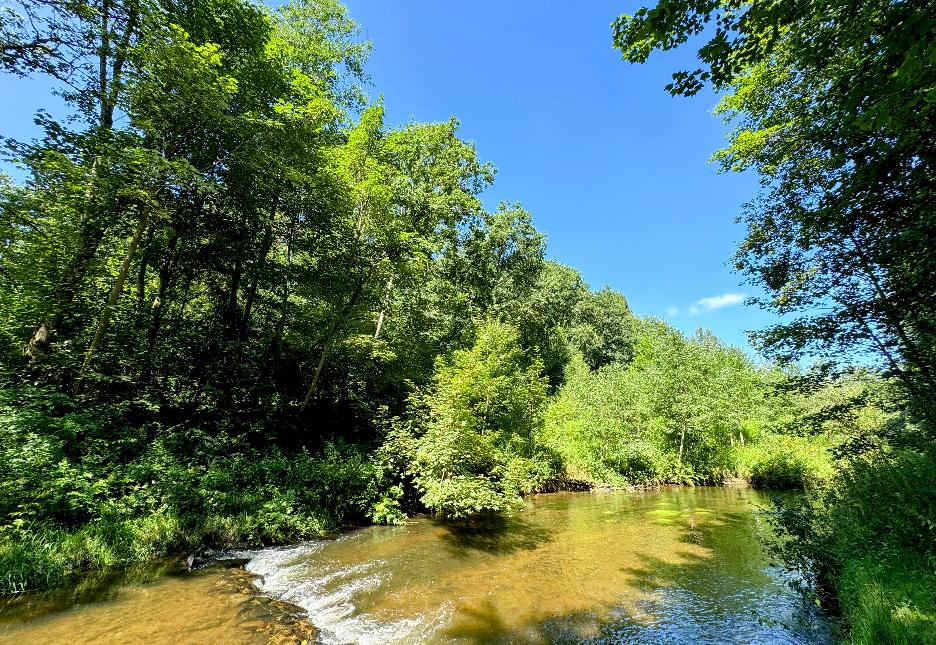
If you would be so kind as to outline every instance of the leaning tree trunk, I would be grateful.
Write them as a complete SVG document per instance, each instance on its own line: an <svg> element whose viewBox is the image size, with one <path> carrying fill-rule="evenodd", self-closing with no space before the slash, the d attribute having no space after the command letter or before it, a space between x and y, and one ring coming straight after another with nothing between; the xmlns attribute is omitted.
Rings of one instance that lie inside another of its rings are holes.
<svg viewBox="0 0 936 645"><path fill-rule="evenodd" d="M132 238L119 273L110 293L109 297L99 320L93 340L86 353L73 390L74 396L79 393L83 377L91 362L93 355L100 345L109 323L110 317L125 283L131 263L147 225L148 217L146 208L141 208L138 224Z"/></svg>
<svg viewBox="0 0 936 645"><path fill-rule="evenodd" d="M306 410L317 387L327 354L340 328L341 324L353 308L361 294L363 290L364 282L363 277L358 283L348 302L335 317L326 336L311 382L299 411L301 415Z"/></svg>
<svg viewBox="0 0 936 645"><path fill-rule="evenodd" d="M349 300L334 319L326 336L311 382L299 411L300 415L305 412L317 387L327 354L344 318L350 313L357 301L363 289L365 279L363 276L358 283ZM351 273L357 253L357 247L365 228L365 202L356 204L357 221L351 246L352 251L348 258L347 272Z"/></svg>
<svg viewBox="0 0 936 645"><path fill-rule="evenodd" d="M384 302L378 316L374 337L375 340L379 338L383 324L385 320L385 313L386 309L389 305L389 301L392 291L394 277L391 273L386 287L384 297Z"/></svg>
<svg viewBox="0 0 936 645"><path fill-rule="evenodd" d="M147 348L143 358L143 363L140 373L140 381L145 384L149 382L152 375L153 361L166 307L167 292L173 276L173 271L176 261L176 249L180 235L178 231L174 231L169 241L158 272L158 280L157 293L154 298L150 310L149 327L147 333Z"/></svg>
<svg viewBox="0 0 936 645"><path fill-rule="evenodd" d="M140 26L140 11L136 3L127 4L127 20L121 33L113 33L112 0L104 0L99 8L99 18L98 31L87 35L97 41L97 89L95 98L98 109L98 127L108 132L113 129L114 113L124 86L123 75L132 44ZM43 324L48 333L47 344L63 333L68 333L69 316L88 268L104 237L108 223L101 218L101 213L95 213L94 199L97 180L100 170L100 157L95 155L90 172L91 176L85 197L86 206L77 249L66 270L64 282L54 295L50 326Z"/></svg>
<svg viewBox="0 0 936 645"><path fill-rule="evenodd" d="M272 228L270 227L265 232L258 258L253 268L253 273L249 287L245 299L244 312L242 317L240 334L242 339L246 339L249 334L250 326L250 320L259 284L260 276L273 242Z"/></svg>

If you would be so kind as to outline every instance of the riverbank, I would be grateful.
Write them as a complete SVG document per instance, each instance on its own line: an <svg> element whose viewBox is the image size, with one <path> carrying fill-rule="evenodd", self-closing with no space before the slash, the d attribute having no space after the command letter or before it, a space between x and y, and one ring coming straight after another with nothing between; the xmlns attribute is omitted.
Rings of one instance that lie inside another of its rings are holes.
<svg viewBox="0 0 936 645"><path fill-rule="evenodd" d="M306 514L289 513L288 525L260 540L238 539L256 530L257 518L250 515L222 518L204 518L201 524L191 518L185 520L164 511L148 517L124 520L108 519L92 522L73 532L49 529L37 531L28 526L9 527L0 532L0 560L8 586L7 593L54 587L78 578L110 575L134 564L144 564L144 568L170 554L176 554L174 561L180 563L184 554L212 549L252 548L291 543L288 539L277 541L269 539L270 535L298 535L300 540L334 535L342 526L298 533L288 527L316 526L311 519L323 516L323 509L309 509ZM836 548L842 553L834 575L826 578L826 585L835 594L825 602L838 607L849 630L849 643L925 643L936 637L936 569L933 561L914 557L909 550L894 549L889 557L871 557L863 555L875 540L865 540L865 550ZM561 499L569 490L580 491L585 488L596 493L630 492L636 495L680 489L671 485L612 486L567 479L553 481L546 492L536 493L536 497ZM742 490L754 488L750 479L736 478L725 482L724 490ZM786 554L788 561L801 563L804 572L812 570L819 558L803 561ZM860 529L862 523L840 519ZM880 487L885 479L878 474L875 479ZM918 485L925 472L913 480ZM344 524L344 529L354 529L352 524ZM834 534L846 534L840 527Z"/></svg>
<svg viewBox="0 0 936 645"><path fill-rule="evenodd" d="M181 514L164 505L151 514L140 517L127 517L127 513L111 513L91 520L74 530L18 520L0 529L0 595L52 587L78 573L150 562L163 557L226 550L260 548L333 535L340 530L376 523L396 523L404 519L393 499L389 498L391 513L367 516L368 505L388 500L380 491L377 471L350 446L314 458L301 454L291 460L276 455L256 458L248 469L234 473L234 467L247 464L247 458L226 461L231 470L224 472L220 467L224 462L214 462L200 478L191 475L198 470L190 466L186 469L193 489L189 497L196 509L205 507L205 498L220 494L218 482L231 485L234 478L249 479L251 473L263 473L249 487L224 491L230 507L235 499L239 512L189 513ZM565 477L552 478L531 493L547 493L594 490L613 491L644 491L682 485L678 482L640 483L600 483ZM749 478L733 477L720 484L738 487L753 486ZM299 487L306 499L318 494L320 502L300 504ZM343 491L345 499L326 498L329 490ZM205 479L215 484L214 492L205 485ZM277 481L280 487L270 488L269 480ZM294 472L305 470L305 476L297 477Z"/></svg>
<svg viewBox="0 0 936 645"><path fill-rule="evenodd" d="M886 446L843 460L835 477L829 484L800 497L783 500L775 519L782 536L778 543L781 559L818 581L825 604L836 608L842 614L851 642L865 644L891 643L895 644L936 643L936 525L930 520L936 513L936 455L931 448Z"/></svg>
<svg viewBox="0 0 936 645"><path fill-rule="evenodd" d="M47 589L63 582L69 577L86 572L149 563L165 557L183 558L190 553L206 554L211 552L262 548L335 535L339 531L365 526L372 522L348 522L349 515L342 516L343 524L337 521L334 507L287 507L275 515L262 505L267 515L245 512L237 515L181 516L165 508L149 516L136 518L107 517L93 520L73 531L20 523L0 529L0 595ZM562 478L556 478L531 493L538 494L591 491L616 491L633 492L659 490L681 484L665 482L657 484L609 484ZM729 487L750 487L749 480L736 478L725 482Z"/></svg>
<svg viewBox="0 0 936 645"><path fill-rule="evenodd" d="M54 586L77 572L149 562L169 554L185 554L211 549L252 548L294 543L331 534L349 527L401 521L405 510L420 509L412 487L398 484L408 464L387 464L381 460L386 454L364 445L325 443L317 453L252 448L247 438L214 434L210 438L198 428L172 428L172 432L127 423L126 413L115 419L102 412L80 411L44 392L5 392L8 404L3 412L4 456L10 475L0 483L0 499L13 519L0 530L0 583L7 594ZM730 469L695 475L697 481L797 488L816 486L829 460L827 446L802 437L765 437L760 442L730 446ZM564 469L536 491L595 487L646 490L687 482L679 479L629 482L621 475L613 482L588 481L574 469L574 452L551 467Z"/></svg>

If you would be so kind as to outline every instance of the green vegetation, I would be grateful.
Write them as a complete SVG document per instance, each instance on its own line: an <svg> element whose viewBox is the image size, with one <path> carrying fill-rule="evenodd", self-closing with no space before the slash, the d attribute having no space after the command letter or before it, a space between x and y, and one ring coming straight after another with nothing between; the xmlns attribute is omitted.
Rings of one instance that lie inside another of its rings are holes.
<svg viewBox="0 0 936 645"><path fill-rule="evenodd" d="M655 49L669 50L699 36L699 70L675 72L669 92L689 96L709 85L724 94L717 111L733 126L728 146L714 155L725 171L757 171L763 190L742 212L748 235L735 254L735 266L765 291L759 304L784 316L783 322L756 335L766 355L783 362L816 355L831 361L823 366L830 378L808 378L803 384L825 393L858 390L827 410L827 417L845 417L844 432L832 448L838 457L833 473L763 444L751 455L750 477L767 483L819 472L816 488L802 500L786 500L777 516L783 557L818 582L831 605L838 601L855 643L936 643L935 559L936 493L933 484L936 425L936 266L934 202L934 133L936 129L936 7L930 0L785 3L724 3L660 0L656 5L619 18L614 24L614 44L629 62L644 62ZM848 379L835 385L836 367L841 374L855 360L874 365L888 380L884 387L858 387ZM805 421L822 421L816 410L803 409ZM869 408L865 402L876 397L884 407ZM761 472L770 463L773 474Z"/></svg>
<svg viewBox="0 0 936 645"><path fill-rule="evenodd" d="M478 197L495 172L458 133L457 121L386 126L382 101L367 105L361 87L367 50L343 7L331 0L297 0L274 9L244 0L179 3L117 0L65 3L51 0L15 6L20 18L4 22L4 69L19 75L46 75L62 80L70 115L62 123L42 113L40 140L9 143L8 154L25 178L0 181L0 581L5 592L49 584L76 569L129 563L180 550L293 541L364 522L398 522L421 510L459 520L515 510L527 491L555 488L571 478L618 484L719 481L738 470L733 445L758 417L760 368L705 335L690 341L661 323L635 318L622 295L608 288L593 292L574 269L545 259L545 239L518 203L485 212ZM576 434L606 403L576 399L611 376L622 379L624 418ZM734 387L742 396L716 399L710 390ZM692 388L674 374L691 360Z"/></svg>
<svg viewBox="0 0 936 645"><path fill-rule="evenodd" d="M807 490L779 504L777 551L840 603L856 642L936 642L936 458L933 450L936 353L933 193L934 67L913 62L933 59L934 8L925 2L797 5L662 2L615 23L615 44L633 62L699 34L716 13L714 38L700 51L707 70L676 74L671 92L694 95L706 82L725 92L719 111L736 125L728 148L715 156L727 170L756 169L766 188L742 218L749 228L735 264L765 290L762 304L787 317L758 336L768 362L759 363L701 330L689 338L659 320L635 316L620 292L590 289L576 270L545 258L545 238L519 203L485 211L479 198L495 172L459 134L457 121L387 126L382 100L369 104L362 89L368 45L335 0L296 0L275 9L247 0L39 2L18 4L4 21L2 67L8 73L58 78L71 113L61 122L41 112L39 140L6 143L24 179L0 178L0 592L50 585L75 570L136 562L181 550L294 541L366 522L396 523L419 511L462 522L519 508L524 494L580 483L619 486L718 483L741 479L766 488ZM795 365L809 354L826 359L809 370Z"/></svg>
<svg viewBox="0 0 936 645"><path fill-rule="evenodd" d="M241 439L210 435L193 428L170 431L155 424L136 426L126 407L103 404L91 410L76 411L66 395L29 387L0 391L0 509L6 521L0 532L0 566L3 589L10 591L47 584L76 569L140 562L170 552L207 546L226 547L238 544L273 544L316 536L352 522L392 518L379 493L384 489L381 471L357 447L330 442L315 456L302 451L285 454L276 448L258 452Z"/></svg>
<svg viewBox="0 0 936 645"><path fill-rule="evenodd" d="M472 348L455 352L449 360L439 358L429 392L413 401L408 423L391 435L390 449L397 448L426 508L453 519L460 519L483 513L509 512L520 505L522 494L534 490L553 474L547 457L534 441L541 422L547 387L541 360L528 360L520 346L516 330L501 323L488 322L482 325Z"/></svg>
<svg viewBox="0 0 936 645"><path fill-rule="evenodd" d="M736 475L738 449L769 412L762 394L770 371L757 369L740 351L723 346L712 335L702 332L688 339L666 324L652 319L634 322L633 358L627 362L614 362L593 372L581 358L570 361L566 381L551 404L543 441L561 454L579 478L616 484L638 483L657 484L665 482L700 483L721 482Z"/></svg>

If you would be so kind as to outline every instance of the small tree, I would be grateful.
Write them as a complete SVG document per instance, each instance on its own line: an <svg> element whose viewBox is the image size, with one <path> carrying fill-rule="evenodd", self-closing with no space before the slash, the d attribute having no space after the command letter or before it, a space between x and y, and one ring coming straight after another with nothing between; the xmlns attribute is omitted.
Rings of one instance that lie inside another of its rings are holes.
<svg viewBox="0 0 936 645"><path fill-rule="evenodd" d="M500 323L487 322L480 329L472 349L456 351L448 360L438 360L430 393L424 397L425 433L415 441L412 471L424 504L438 514L455 519L489 512L500 513L509 512L519 504L521 494L532 489L548 469L543 462L536 459L535 435L541 424L547 388L540 359L529 360L520 346L516 329Z"/></svg>

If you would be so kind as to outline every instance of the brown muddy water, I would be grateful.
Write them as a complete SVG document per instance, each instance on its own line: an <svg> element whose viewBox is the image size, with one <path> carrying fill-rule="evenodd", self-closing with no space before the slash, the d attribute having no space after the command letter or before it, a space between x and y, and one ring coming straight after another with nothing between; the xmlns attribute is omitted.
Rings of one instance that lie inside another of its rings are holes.
<svg viewBox="0 0 936 645"><path fill-rule="evenodd" d="M368 527L333 539L237 554L248 561L245 568L215 565L203 571L182 575L157 570L91 585L91 590L19 596L0 606L0 643L264 643L268 642L373 643L824 643L833 641L833 626L789 587L790 576L768 562L758 540L769 531L757 509L769 506L768 497L750 490L702 487L639 492L559 493L529 497L525 509L512 518L480 527L452 526L421 517L402 527Z"/></svg>

